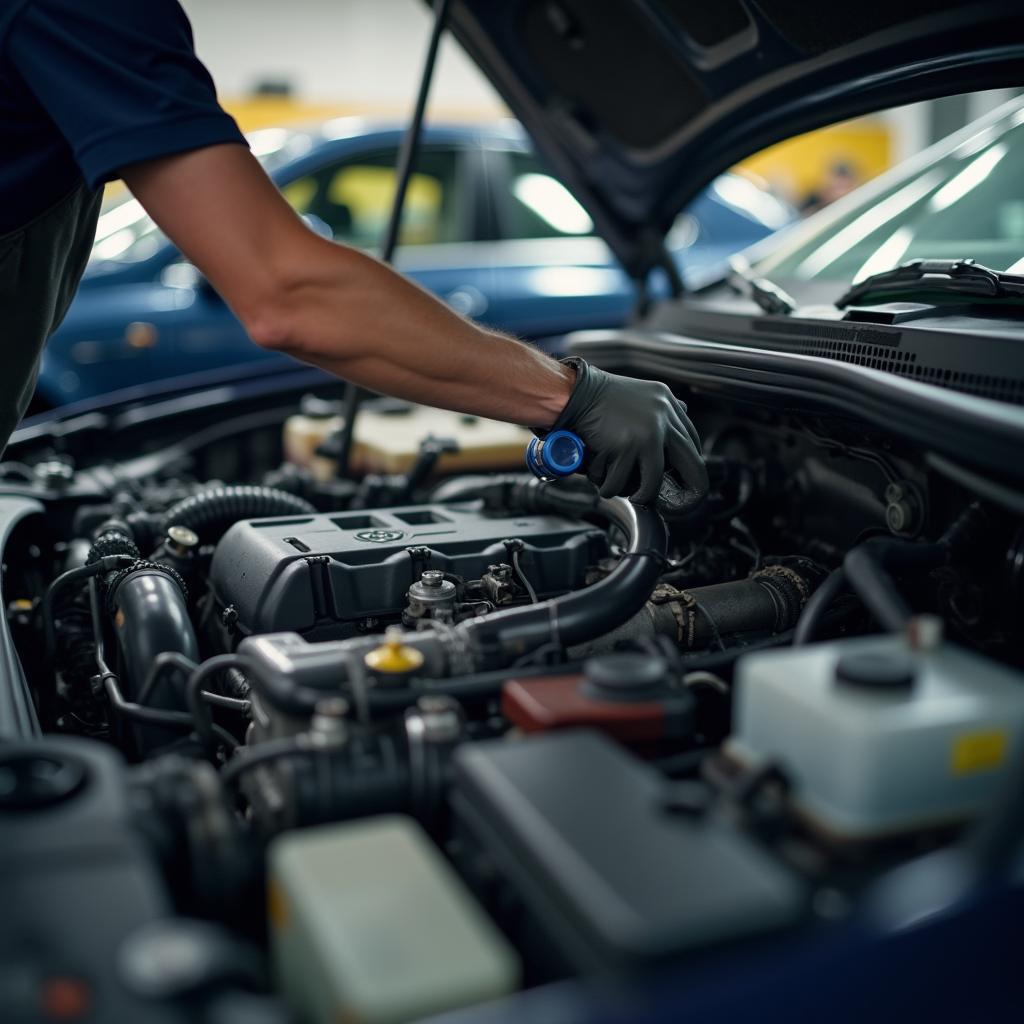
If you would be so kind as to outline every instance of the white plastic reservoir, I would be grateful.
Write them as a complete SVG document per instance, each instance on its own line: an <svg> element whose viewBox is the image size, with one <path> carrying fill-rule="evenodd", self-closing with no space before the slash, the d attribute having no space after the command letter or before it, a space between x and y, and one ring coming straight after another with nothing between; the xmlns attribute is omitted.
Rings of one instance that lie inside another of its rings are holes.
<svg viewBox="0 0 1024 1024"><path fill-rule="evenodd" d="M948 642L930 650L911 650L901 636L854 639L749 655L739 661L732 736L725 747L728 754L747 767L776 761L790 779L795 809L821 829L847 838L864 838L962 820L973 816L993 798L1012 761L1024 755L1024 675Z"/></svg>

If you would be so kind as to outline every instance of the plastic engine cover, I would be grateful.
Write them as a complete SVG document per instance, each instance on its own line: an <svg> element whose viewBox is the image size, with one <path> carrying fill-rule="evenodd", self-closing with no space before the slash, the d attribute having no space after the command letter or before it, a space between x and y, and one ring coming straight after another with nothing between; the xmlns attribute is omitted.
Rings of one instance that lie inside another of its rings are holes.
<svg viewBox="0 0 1024 1024"><path fill-rule="evenodd" d="M456 753L451 801L466 857L493 892L493 878L502 877L526 913L511 912L508 925L534 937L538 928L550 945L535 951L540 958L561 957L572 971L605 975L649 967L690 950L789 927L802 919L806 896L802 882L739 831L714 817L673 812L673 786L658 772L600 734L579 730L536 735L512 743L504 739L463 745ZM509 901L499 896L496 904L509 909Z"/></svg>
<svg viewBox="0 0 1024 1024"><path fill-rule="evenodd" d="M219 542L209 573L219 602L238 611L238 627L246 634L294 630L311 639L330 639L351 633L360 618L394 615L405 606L407 590L425 568L439 569L468 579L478 579L491 564L510 561L504 540L521 539L520 565L541 598L583 586L586 568L607 552L605 534L586 523L552 515L490 516L464 506L438 505L301 517L259 519L236 523Z"/></svg>

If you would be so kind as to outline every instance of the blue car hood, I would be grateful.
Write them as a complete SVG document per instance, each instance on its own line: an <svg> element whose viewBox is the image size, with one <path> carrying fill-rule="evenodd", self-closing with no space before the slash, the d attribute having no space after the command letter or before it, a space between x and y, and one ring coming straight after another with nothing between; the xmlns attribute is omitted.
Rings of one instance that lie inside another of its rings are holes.
<svg viewBox="0 0 1024 1024"><path fill-rule="evenodd" d="M962 0L857 0L842 4L801 0L502 0L452 0L449 27L529 131L541 153L588 210L597 227L630 273L637 277L664 260L662 240L678 211L713 177L742 158L783 138L852 116L939 95L1020 84L1020 62L1024 54L1024 21L1019 0L973 3Z"/></svg>

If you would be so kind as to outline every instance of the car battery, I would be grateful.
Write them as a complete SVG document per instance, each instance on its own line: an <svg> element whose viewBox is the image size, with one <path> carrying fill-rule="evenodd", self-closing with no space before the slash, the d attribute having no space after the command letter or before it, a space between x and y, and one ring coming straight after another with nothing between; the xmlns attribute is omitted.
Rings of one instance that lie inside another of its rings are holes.
<svg viewBox="0 0 1024 1024"><path fill-rule="evenodd" d="M595 728L627 744L647 747L669 739L685 739L693 734L695 702L691 692L680 686L673 686L665 660L645 654L617 653L593 658L584 663L583 673L511 680L504 685L502 693L502 712L521 732L528 733L585 726Z"/></svg>
<svg viewBox="0 0 1024 1024"><path fill-rule="evenodd" d="M826 837L860 840L961 822L977 814L994 798L1011 762L1024 754L1024 675L948 642L928 650L912 649L900 635L854 639L745 656L738 666L732 735L725 745L726 755L749 769L776 763L790 782L793 810Z"/></svg>
<svg viewBox="0 0 1024 1024"><path fill-rule="evenodd" d="M805 912L805 886L779 862L724 820L678 812L673 805L673 783L612 740L588 729L466 744L456 754L451 802L466 861L475 864L483 881L503 880L495 899L506 908L516 936L540 936L540 941L522 943L536 959L557 954L567 971L605 976L620 975L658 964L685 952L748 937L795 924Z"/></svg>

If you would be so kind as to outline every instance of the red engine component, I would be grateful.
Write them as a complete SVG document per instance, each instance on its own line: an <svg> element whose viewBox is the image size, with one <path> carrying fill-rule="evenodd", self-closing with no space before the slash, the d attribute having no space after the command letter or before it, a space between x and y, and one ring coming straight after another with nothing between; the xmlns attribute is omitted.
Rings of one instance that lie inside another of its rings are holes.
<svg viewBox="0 0 1024 1024"><path fill-rule="evenodd" d="M583 674L537 677L506 682L502 695L502 710L505 717L525 733L576 727L594 727L627 744L647 744L671 737L684 737L693 733L694 699L688 690L673 687L663 660L645 655L613 654L587 661Z"/></svg>

